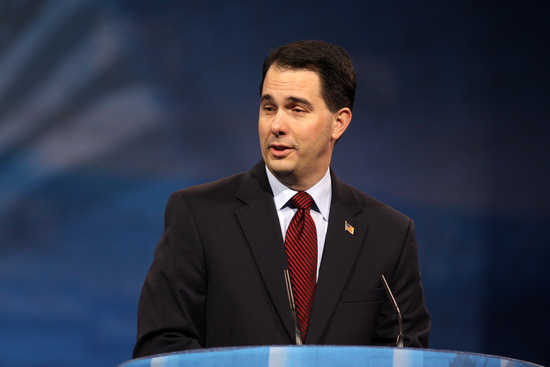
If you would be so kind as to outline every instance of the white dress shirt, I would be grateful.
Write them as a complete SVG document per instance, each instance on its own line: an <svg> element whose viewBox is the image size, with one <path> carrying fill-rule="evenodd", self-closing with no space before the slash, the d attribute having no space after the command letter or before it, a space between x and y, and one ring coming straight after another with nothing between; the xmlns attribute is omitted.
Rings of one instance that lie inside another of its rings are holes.
<svg viewBox="0 0 550 367"><path fill-rule="evenodd" d="M311 215L316 227L317 237L317 263L316 278L318 278L321 261L324 248L329 216L332 190L329 169L327 171L320 181L306 191L312 198L314 202L310 211ZM279 181L270 171L266 166L266 171L269 183L274 196L274 203L277 210L282 236L284 239L289 225L297 209L288 205L290 199L298 192L289 188Z"/></svg>

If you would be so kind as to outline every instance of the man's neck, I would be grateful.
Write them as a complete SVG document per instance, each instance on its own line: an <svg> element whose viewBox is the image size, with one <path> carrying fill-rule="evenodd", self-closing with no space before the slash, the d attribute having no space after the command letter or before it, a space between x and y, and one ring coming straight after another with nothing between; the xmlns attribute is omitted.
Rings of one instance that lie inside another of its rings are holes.
<svg viewBox="0 0 550 367"><path fill-rule="evenodd" d="M296 191L305 191L312 187L320 181L324 176L328 167L321 173L301 180L290 174L286 176L279 175L270 170L271 173L283 184L289 188Z"/></svg>

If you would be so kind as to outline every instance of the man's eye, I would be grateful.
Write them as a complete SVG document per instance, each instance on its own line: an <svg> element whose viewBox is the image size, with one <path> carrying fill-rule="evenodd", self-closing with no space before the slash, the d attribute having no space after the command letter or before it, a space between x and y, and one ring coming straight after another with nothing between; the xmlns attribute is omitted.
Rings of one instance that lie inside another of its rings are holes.
<svg viewBox="0 0 550 367"><path fill-rule="evenodd" d="M271 112L275 111L275 107L274 107L270 105L265 105L261 108L263 108L263 110L267 112Z"/></svg>
<svg viewBox="0 0 550 367"><path fill-rule="evenodd" d="M306 111L303 108L295 107L291 110L294 112L296 112L301 113Z"/></svg>

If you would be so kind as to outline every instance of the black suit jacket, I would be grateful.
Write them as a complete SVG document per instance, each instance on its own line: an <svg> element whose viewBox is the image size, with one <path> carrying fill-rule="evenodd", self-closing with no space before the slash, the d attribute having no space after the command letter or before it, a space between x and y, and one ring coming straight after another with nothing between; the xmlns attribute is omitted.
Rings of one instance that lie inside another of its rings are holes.
<svg viewBox="0 0 550 367"><path fill-rule="evenodd" d="M283 270L287 265L279 223L264 165L261 161L249 172L235 175L218 181L185 189L172 194L166 208L164 234L156 249L154 259L143 286L138 309L138 335L133 357L194 348L224 346L293 344L294 328L284 285ZM380 274L386 275L404 317L405 344L409 346L427 346L430 321L425 305L418 264L413 222L404 215L343 183L332 174L332 200L324 250L310 320L306 344L337 344L358 345L394 343L398 332L397 319L382 286ZM345 220L354 227L353 235L344 229Z"/></svg>

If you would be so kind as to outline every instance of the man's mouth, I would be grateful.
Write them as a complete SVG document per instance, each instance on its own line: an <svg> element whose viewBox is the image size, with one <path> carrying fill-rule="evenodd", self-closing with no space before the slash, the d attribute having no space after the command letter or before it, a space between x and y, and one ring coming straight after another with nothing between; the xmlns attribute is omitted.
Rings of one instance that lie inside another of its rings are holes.
<svg viewBox="0 0 550 367"><path fill-rule="evenodd" d="M282 158L288 155L291 151L295 150L291 147L286 145L276 144L273 144L269 145L269 150L272 155L278 158Z"/></svg>

